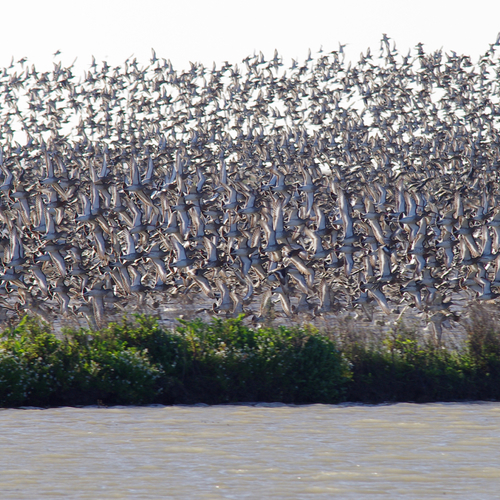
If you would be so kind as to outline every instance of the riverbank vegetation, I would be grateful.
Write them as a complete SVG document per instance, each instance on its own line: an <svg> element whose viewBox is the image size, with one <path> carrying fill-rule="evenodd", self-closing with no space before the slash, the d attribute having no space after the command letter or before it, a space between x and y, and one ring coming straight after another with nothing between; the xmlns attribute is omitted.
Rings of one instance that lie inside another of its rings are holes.
<svg viewBox="0 0 500 500"><path fill-rule="evenodd" d="M160 328L155 318L139 315L114 323L99 331L68 329L56 336L48 325L35 318L26 317L16 326L4 331L0 344L0 407L105 404L188 404L201 402L210 404L261 401L292 403L337 403L345 401L372 403L406 401L500 400L500 327L479 305L471 312L465 345L458 349L444 348L401 323L374 342L366 342L355 328L340 332L321 331L311 326L293 328L280 326L256 329L246 326L243 317L205 322L198 320L181 320L175 331Z"/></svg>

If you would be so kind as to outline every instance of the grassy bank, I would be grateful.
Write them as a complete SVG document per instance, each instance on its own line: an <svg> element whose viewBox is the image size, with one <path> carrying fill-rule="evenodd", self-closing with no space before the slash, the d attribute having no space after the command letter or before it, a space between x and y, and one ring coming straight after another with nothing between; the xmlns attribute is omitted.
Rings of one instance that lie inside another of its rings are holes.
<svg viewBox="0 0 500 500"><path fill-rule="evenodd" d="M182 322L175 332L160 328L154 318L139 316L110 325L101 331L65 330L62 337L53 334L49 326L33 318L24 318L17 327L5 331L0 342L0 407L11 407L28 405L41 406L103 404L167 404L203 402L209 404L252 401L269 401L291 403L317 403L407 401L500 400L500 332L493 321L478 308L472 315L466 345L459 351L444 348L422 338L416 332L399 325L376 343L361 342L358 335L344 335L340 332L325 334L312 327L300 328L280 327L254 330L244 325L243 318L224 320L216 319L207 324L199 320Z"/></svg>

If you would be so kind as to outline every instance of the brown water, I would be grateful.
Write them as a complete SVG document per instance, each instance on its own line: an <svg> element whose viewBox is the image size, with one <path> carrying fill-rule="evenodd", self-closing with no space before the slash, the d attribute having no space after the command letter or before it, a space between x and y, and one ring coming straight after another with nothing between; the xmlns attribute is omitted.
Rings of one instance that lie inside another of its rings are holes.
<svg viewBox="0 0 500 500"><path fill-rule="evenodd" d="M262 405L197 407L141 407L33 409L0 411L0 499L104 498L255 499L362 499L366 498L403 499L500 499L500 403L475 404L402 404L383 406L299 406Z"/></svg>

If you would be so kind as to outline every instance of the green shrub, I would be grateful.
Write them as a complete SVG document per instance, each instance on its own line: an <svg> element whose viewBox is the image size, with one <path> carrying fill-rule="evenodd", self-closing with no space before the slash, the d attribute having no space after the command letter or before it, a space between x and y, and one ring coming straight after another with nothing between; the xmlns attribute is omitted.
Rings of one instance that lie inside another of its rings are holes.
<svg viewBox="0 0 500 500"><path fill-rule="evenodd" d="M303 329L288 329L283 327L253 330L243 324L243 315L235 319L224 320L216 319L209 323L205 323L200 320L183 321L177 332L185 339L191 363L186 374L192 381L197 380L200 390L196 396L207 402L261 401L306 402L336 402L341 401L347 379L345 363L331 340L319 335L317 331L307 331Z"/></svg>
<svg viewBox="0 0 500 500"><path fill-rule="evenodd" d="M79 368L79 354L76 346L58 339L51 333L48 325L37 320L25 317L15 329L10 330L4 334L5 338L0 346L2 371L0 390L0 402L4 403L10 402L16 404L48 404L57 403L58 395L70 388L75 377L75 373ZM6 373L10 369L10 375ZM4 382L10 379L10 383Z"/></svg>
<svg viewBox="0 0 500 500"><path fill-rule="evenodd" d="M112 323L102 330L66 329L60 337L55 336L48 325L36 319L24 317L17 327L6 330L0 342L0 406L38 405L42 406L93 404L206 403L212 404L251 401L270 401L290 403L336 403L347 400L376 403L387 401L439 401L473 399L500 399L500 331L496 316L479 308L472 311L467 344L462 351L453 351L427 341L413 329L398 324L385 336L369 342L349 324L349 330L340 335L341 347L330 337L311 327L251 329L244 324L244 318L182 321L176 331L163 330L154 318L138 315Z"/></svg>
<svg viewBox="0 0 500 500"><path fill-rule="evenodd" d="M154 402L159 390L155 382L161 376L161 369L152 364L146 353L138 351L133 349L118 349L114 351L105 351L92 348L90 357L85 367L89 374L92 382L92 389L97 392L97 399L108 404L142 404Z"/></svg>
<svg viewBox="0 0 500 500"><path fill-rule="evenodd" d="M387 401L410 401L419 402L470 399L474 394L473 371L464 353L452 352L418 336L415 330L407 329L403 324L399 324L387 335L382 348L375 348L358 344L345 347L345 353L352 365L352 380L347 397L351 400L377 403Z"/></svg>
<svg viewBox="0 0 500 500"><path fill-rule="evenodd" d="M19 406L23 404L27 397L28 379L28 373L19 357L9 352L0 351L0 406Z"/></svg>
<svg viewBox="0 0 500 500"><path fill-rule="evenodd" d="M112 333L88 332L84 330L65 330L63 338L59 340L50 330L50 326L35 319L25 317L16 328L5 332L0 349L0 405L28 405L95 404L98 400L111 404L135 404L152 402L160 389L156 383L161 374L161 369L150 362L146 347L141 351L133 347L129 348L124 341Z"/></svg>

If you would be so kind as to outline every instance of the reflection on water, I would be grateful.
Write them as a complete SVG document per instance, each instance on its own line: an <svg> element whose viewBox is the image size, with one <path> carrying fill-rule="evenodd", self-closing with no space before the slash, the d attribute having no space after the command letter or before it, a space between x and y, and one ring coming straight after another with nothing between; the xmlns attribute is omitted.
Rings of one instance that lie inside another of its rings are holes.
<svg viewBox="0 0 500 500"><path fill-rule="evenodd" d="M500 490L499 403L454 404L367 406L340 406L318 405L306 406L256 405L236 406L75 408L11 410L0 410L0 490L2 499L67 498L194 498L199 499L316 498L404 498L412 499L433 498L496 499Z"/></svg>

